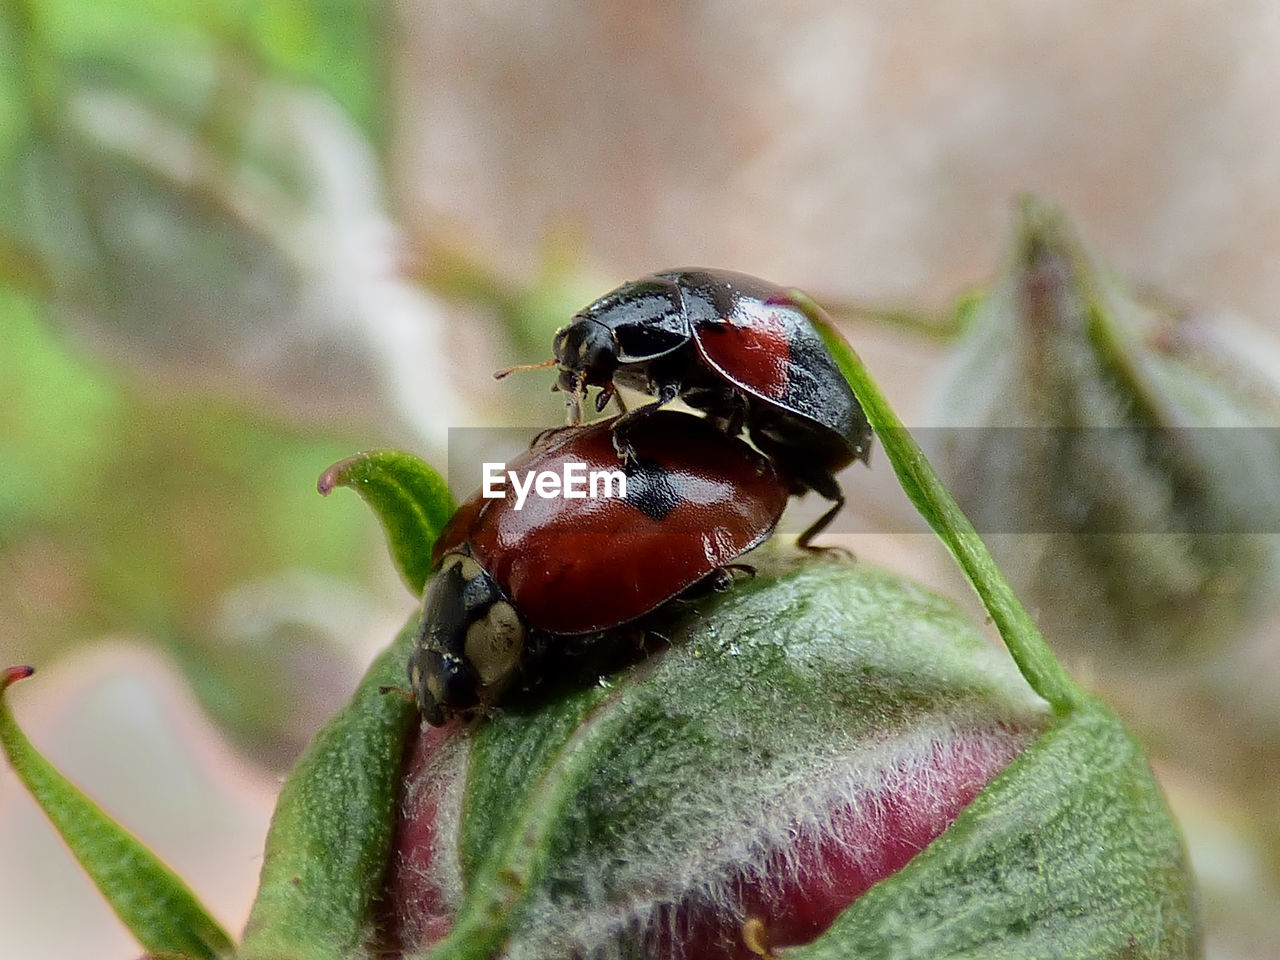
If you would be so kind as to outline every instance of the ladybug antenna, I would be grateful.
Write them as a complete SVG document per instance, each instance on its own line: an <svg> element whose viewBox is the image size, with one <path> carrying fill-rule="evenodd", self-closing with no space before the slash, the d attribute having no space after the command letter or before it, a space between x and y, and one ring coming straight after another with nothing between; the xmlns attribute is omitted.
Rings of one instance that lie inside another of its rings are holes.
<svg viewBox="0 0 1280 960"><path fill-rule="evenodd" d="M553 357L550 359L540 363L520 365L494 372L493 375L494 379L502 379L514 372L547 368L553 366L557 363L557 358Z"/></svg>

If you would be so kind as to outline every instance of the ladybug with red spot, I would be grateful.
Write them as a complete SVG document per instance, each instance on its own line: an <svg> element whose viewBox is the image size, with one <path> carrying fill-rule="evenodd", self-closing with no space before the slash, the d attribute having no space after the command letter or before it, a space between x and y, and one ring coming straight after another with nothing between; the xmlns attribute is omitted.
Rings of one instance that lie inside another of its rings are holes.
<svg viewBox="0 0 1280 960"><path fill-rule="evenodd" d="M800 536L799 545L807 550L813 537L827 526L846 502L834 474L857 459L868 462L872 436L869 422L814 325L831 323L815 304L799 293L741 273L708 269L679 269L656 273L618 287L576 314L554 337L552 360L511 370L558 365L557 388L566 394L571 425L581 421L581 405L589 386L600 387L595 407L601 412L620 384L657 397L657 404L644 407L616 421L617 447L629 457L632 427L649 412L679 398L700 411L731 436L746 428L754 445L771 458L793 494L813 490L835 504Z"/></svg>
<svg viewBox="0 0 1280 960"><path fill-rule="evenodd" d="M632 640L637 654L646 635L645 625L674 599L726 582L728 565L771 535L785 507L789 492L768 459L698 416L659 410L634 423L629 435L634 457L620 463L613 440L614 420L548 431L507 467L512 471L566 475L567 464L580 471L621 474L626 484L614 483L611 496L530 497L518 508L514 497L492 499L476 494L460 507L437 541L432 557L436 571L425 588L422 619L409 665L410 686L427 721L438 726L455 714L485 713L519 681L531 688L543 678L549 663L570 661Z"/></svg>

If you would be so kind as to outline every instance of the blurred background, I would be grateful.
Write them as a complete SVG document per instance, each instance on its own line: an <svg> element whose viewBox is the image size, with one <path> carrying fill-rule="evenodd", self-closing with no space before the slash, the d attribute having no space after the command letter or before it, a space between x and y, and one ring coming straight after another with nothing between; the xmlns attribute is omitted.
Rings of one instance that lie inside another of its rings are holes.
<svg viewBox="0 0 1280 960"><path fill-rule="evenodd" d="M1017 195L1030 190L1059 204L1099 258L1138 283L1234 313L1261 335L1280 333L1280 123L1280 8L1270 3L991 0L979 8L917 1L743 5L724 2L462 4L415 0L0 0L0 664L33 663L40 674L11 693L17 717L48 757L173 865L233 931L247 915L278 778L415 605L396 579L372 516L348 490L321 500L314 481L327 464L360 448L403 446L445 470L449 427L559 423L564 408L537 373L494 384L493 368L546 358L552 331L580 306L626 279L672 265L722 265L802 287L830 306L909 425L930 423L930 389L951 352L952 304L1003 270ZM1105 692L1150 746L1203 878L1213 958L1273 958L1280 934L1278 626L1272 609L1256 618L1212 668L1218 691L1239 682L1244 712L1218 717L1221 695L1186 713L1178 695L1201 681L1197 665L1171 686L1143 685L1143 663L1097 668L1102 658L1074 652L1070 666ZM134 957L139 952L9 772L0 772L0 924L11 957ZM868 532L845 535L858 556L919 577L978 610L932 536L915 532L883 459L844 478Z"/></svg>

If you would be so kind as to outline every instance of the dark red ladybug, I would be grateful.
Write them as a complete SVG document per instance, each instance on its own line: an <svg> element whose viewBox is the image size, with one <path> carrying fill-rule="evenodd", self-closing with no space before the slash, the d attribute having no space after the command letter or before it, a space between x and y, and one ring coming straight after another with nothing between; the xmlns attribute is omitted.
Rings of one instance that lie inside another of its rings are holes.
<svg viewBox="0 0 1280 960"><path fill-rule="evenodd" d="M598 483L596 496L563 497L564 482L554 497L528 496L520 507L511 489L503 499L486 499L478 492L460 507L437 541L432 559L438 568L425 589L422 621L408 669L411 687L428 722L439 725L454 713L482 712L496 702L518 677L528 686L538 681L536 666L552 651L588 651L618 637L616 628L634 625L633 636L644 637L639 622L672 600L725 577L725 566L763 541L773 532L789 496L768 459L697 416L661 410L636 422L629 438L635 457L620 463L612 438L613 420L549 431L506 468L520 477L543 475L580 478L580 492L589 492L591 472L610 476L611 490ZM619 475L625 478L625 497L620 495Z"/></svg>
<svg viewBox="0 0 1280 960"><path fill-rule="evenodd" d="M679 397L733 436L746 427L754 444L772 459L793 494L812 489L835 504L799 537L799 546L807 548L813 537L828 525L846 501L834 474L857 459L868 461L872 432L865 415L814 326L810 315L818 308L792 291L744 274L724 270L684 269L660 272L623 285L583 309L555 334L553 359L537 366L559 366L558 388L567 395L570 423L580 423L582 402L589 386L599 386L596 408L602 411L619 384L656 396L659 407ZM619 450L627 450L632 423L652 407L644 407L619 421Z"/></svg>

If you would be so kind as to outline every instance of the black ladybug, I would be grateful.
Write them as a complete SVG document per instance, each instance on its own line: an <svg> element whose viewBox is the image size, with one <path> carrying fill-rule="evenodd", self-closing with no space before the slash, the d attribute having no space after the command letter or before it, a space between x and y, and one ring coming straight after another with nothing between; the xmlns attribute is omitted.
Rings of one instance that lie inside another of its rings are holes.
<svg viewBox="0 0 1280 960"><path fill-rule="evenodd" d="M619 384L656 396L658 402L618 420L619 450L628 450L632 422L678 397L706 414L731 436L746 428L754 444L773 460L793 494L812 489L835 504L799 536L799 546L806 548L846 502L834 474L857 459L867 463L873 434L864 413L815 328L814 319L829 323L808 298L757 278L727 270L683 269L658 272L616 288L575 315L554 337L554 358L540 366L559 366L558 388L566 394L571 425L581 421L581 404L589 386L601 387L596 410L603 410Z"/></svg>

